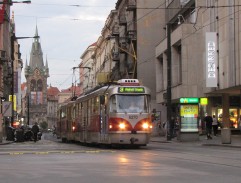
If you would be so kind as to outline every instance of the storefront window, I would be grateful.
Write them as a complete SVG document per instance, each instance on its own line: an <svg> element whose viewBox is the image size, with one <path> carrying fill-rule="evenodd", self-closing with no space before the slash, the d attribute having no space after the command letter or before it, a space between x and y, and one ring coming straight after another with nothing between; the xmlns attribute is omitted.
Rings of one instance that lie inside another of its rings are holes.
<svg viewBox="0 0 241 183"><path fill-rule="evenodd" d="M230 124L230 128L237 128L238 126L238 109L231 108L230 110L229 108L229 116ZM223 111L222 109L218 109L218 120L222 125L222 115Z"/></svg>

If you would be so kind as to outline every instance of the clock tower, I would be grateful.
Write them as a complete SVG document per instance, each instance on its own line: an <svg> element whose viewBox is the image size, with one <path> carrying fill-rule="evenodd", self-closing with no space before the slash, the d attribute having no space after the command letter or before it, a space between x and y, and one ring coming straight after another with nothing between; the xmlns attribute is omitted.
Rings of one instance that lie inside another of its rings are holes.
<svg viewBox="0 0 241 183"><path fill-rule="evenodd" d="M30 125L34 124L36 122L40 123L47 122L47 79L49 76L49 70L47 60L45 66L43 60L43 55L40 42L39 41L38 30L36 26L36 28L35 37L32 46L30 57L29 66L26 60L25 71L25 76L27 84L27 87L26 100L28 104L28 107L26 112L28 121Z"/></svg>

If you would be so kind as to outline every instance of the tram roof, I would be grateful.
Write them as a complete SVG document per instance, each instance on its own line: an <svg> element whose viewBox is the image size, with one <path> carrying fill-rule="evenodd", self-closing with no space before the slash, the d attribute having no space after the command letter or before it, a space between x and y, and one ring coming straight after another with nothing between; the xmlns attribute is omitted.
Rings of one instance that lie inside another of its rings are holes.
<svg viewBox="0 0 241 183"><path fill-rule="evenodd" d="M97 95L102 95L106 93L107 92L113 91L112 92L112 94L118 94L118 88L121 87L126 87L133 88L131 87L136 88L134 87L144 88L145 93L138 93L141 94L145 94L150 95L150 89L144 86L140 85L136 86L138 85L128 85L124 86L119 83L112 83L108 85L106 85L98 86L86 92L82 95L77 98L77 100L83 98L83 97L87 97L88 99L88 96ZM135 94L133 93L128 93L131 94ZM124 94L129 94L127 93L126 93Z"/></svg>

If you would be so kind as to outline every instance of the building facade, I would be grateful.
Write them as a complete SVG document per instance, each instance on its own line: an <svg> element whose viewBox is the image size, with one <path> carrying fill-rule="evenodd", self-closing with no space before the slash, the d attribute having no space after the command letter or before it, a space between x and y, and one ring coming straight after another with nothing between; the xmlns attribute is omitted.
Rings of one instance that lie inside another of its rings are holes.
<svg viewBox="0 0 241 183"><path fill-rule="evenodd" d="M6 86L11 86L11 72L10 74L11 68L11 44L10 39L11 35L10 28L10 5L2 3L5 1L0 1L0 52L0 91L1 103L1 107L0 124L1 122L0 129L0 141L2 141L2 138L4 131L5 122L3 112L2 103L4 100L8 100L8 95L10 94L11 88Z"/></svg>
<svg viewBox="0 0 241 183"><path fill-rule="evenodd" d="M215 0L206 1L198 0L193 0L177 1L167 1L165 12L166 25L170 25L165 38L156 47L156 56L157 60L156 67L158 81L157 84L157 103L166 103L166 97L168 85L168 80L171 80L171 99L172 111L180 116L180 98L197 98L199 99L204 97L208 99L208 105L199 105L198 117L201 122L206 112L212 115L216 115L218 119L222 124L224 128L235 130L239 125L238 119L241 114L240 91L241 85L240 68L241 64L240 59L240 41L239 37L240 33L240 13L238 10L241 2L234 0L230 1L222 0L217 1ZM168 69L168 59L171 59L171 77L168 77L167 71ZM170 43L170 58L167 53L168 47L168 43ZM167 38L170 33L170 39ZM203 125L199 122L199 126Z"/></svg>
<svg viewBox="0 0 241 183"><path fill-rule="evenodd" d="M81 62L78 67L78 68L75 69L79 69L79 73L81 93L83 93L92 88L96 85L95 82L95 74L93 64L94 66L94 60L93 58L94 52L96 48L96 43L94 43L88 47L81 56Z"/></svg>
<svg viewBox="0 0 241 183"><path fill-rule="evenodd" d="M47 90L47 120L48 128L50 128L54 129L57 125L56 126L57 122L57 118L58 120L57 116L58 102L58 95L60 92L57 87L54 87L50 86Z"/></svg>

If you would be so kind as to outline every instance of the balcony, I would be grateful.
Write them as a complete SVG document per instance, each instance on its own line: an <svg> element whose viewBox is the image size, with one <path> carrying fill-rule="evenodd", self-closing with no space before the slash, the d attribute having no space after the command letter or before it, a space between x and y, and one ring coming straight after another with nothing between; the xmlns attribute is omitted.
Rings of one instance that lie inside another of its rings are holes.
<svg viewBox="0 0 241 183"><path fill-rule="evenodd" d="M115 61L119 61L120 59L119 52L114 51L112 54L112 60Z"/></svg>
<svg viewBox="0 0 241 183"><path fill-rule="evenodd" d="M127 42L125 41L123 41L119 43L120 49L120 53L126 53L127 47Z"/></svg>
<svg viewBox="0 0 241 183"><path fill-rule="evenodd" d="M6 55L6 51L2 50L0 50L0 60L2 61L6 61L7 59Z"/></svg>
<svg viewBox="0 0 241 183"><path fill-rule="evenodd" d="M126 26L127 24L127 22L125 14L120 14L119 17L119 25Z"/></svg>
<svg viewBox="0 0 241 183"><path fill-rule="evenodd" d="M132 40L133 41L137 40L137 36L136 33L138 31L134 30L128 30L127 32L128 38Z"/></svg>
<svg viewBox="0 0 241 183"><path fill-rule="evenodd" d="M136 0L128 0L127 3L126 11L132 11L136 10Z"/></svg>
<svg viewBox="0 0 241 183"><path fill-rule="evenodd" d="M119 36L119 25L115 25L112 29L112 36Z"/></svg>

